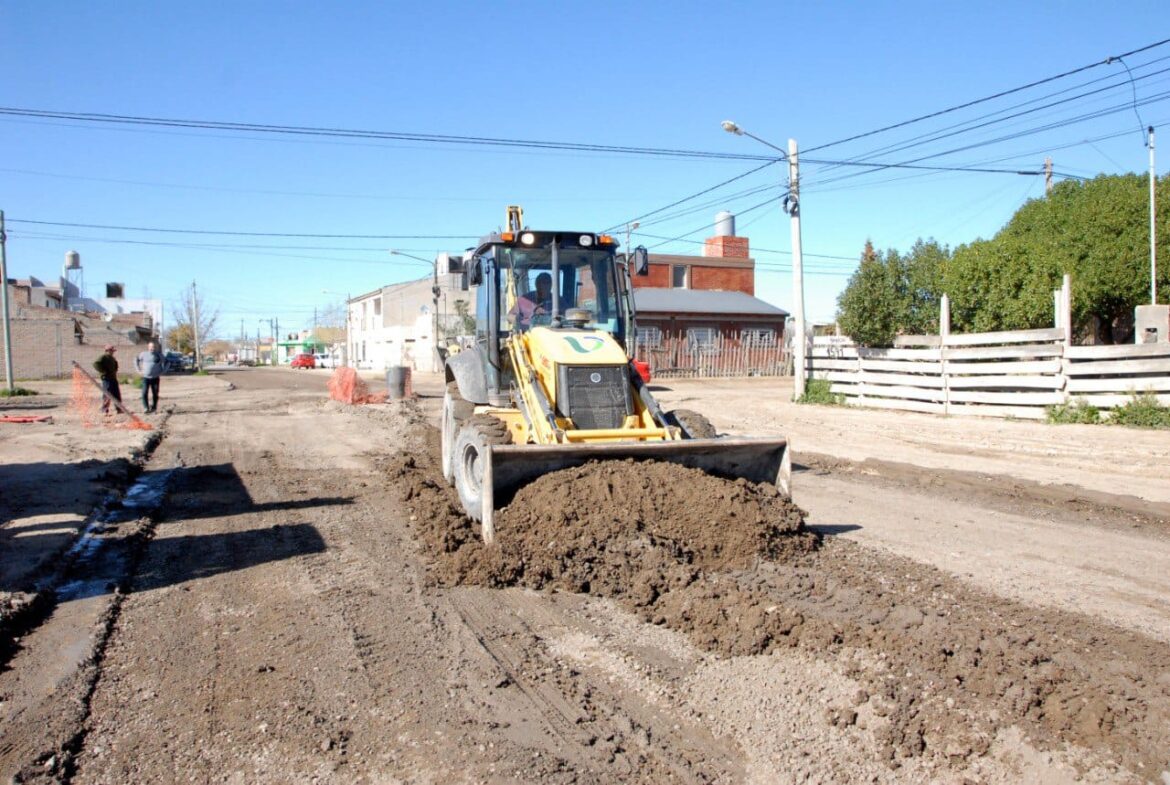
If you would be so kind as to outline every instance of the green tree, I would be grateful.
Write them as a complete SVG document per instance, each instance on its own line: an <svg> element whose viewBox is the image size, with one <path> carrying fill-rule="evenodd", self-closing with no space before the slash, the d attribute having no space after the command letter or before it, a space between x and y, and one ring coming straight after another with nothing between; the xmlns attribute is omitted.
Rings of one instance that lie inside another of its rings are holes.
<svg viewBox="0 0 1170 785"><path fill-rule="evenodd" d="M185 354L195 353L194 333L191 326L195 321L195 314L198 313L199 328L198 337L201 346L215 337L214 332L218 321L219 309L210 307L203 296L194 294L190 288L185 288L180 295L179 301L172 309L172 318L175 326L166 333L166 347Z"/></svg>
<svg viewBox="0 0 1170 785"><path fill-rule="evenodd" d="M882 253L875 251L871 242L867 241L859 267L838 299L838 319L843 331L863 346L890 346L897 334L925 334L937 331L942 280L950 255L949 250L935 241L919 239L905 256L892 249Z"/></svg>
<svg viewBox="0 0 1170 785"><path fill-rule="evenodd" d="M867 240L857 269L838 299L838 320L843 331L862 346L887 346L891 344L898 327L898 317L903 298L899 293L898 270L900 260L893 251L894 260L889 260L874 250L872 242Z"/></svg>
<svg viewBox="0 0 1170 785"><path fill-rule="evenodd" d="M168 329L164 337L164 344L171 350L176 351L182 354L194 354L194 337L190 323L182 323Z"/></svg>
<svg viewBox="0 0 1170 785"><path fill-rule="evenodd" d="M1063 274L1071 274L1073 285L1072 319L1076 328L1083 332L1095 326L1098 340L1107 343L1132 340L1131 320L1134 307L1149 300L1148 180L1142 175L1103 175L1085 182L1067 181L1058 184L1048 198L1031 200L992 239L957 248L943 276L943 286L952 299L952 319L956 329L981 331L1034 328L1052 325L1052 290L1059 288ZM1170 184L1165 176L1158 181L1158 223L1163 226L1170 222ZM1163 303L1170 292L1170 271L1165 264L1159 272L1159 301ZM1158 256L1164 260L1170 252L1170 236L1163 232L1159 238Z"/></svg>
<svg viewBox="0 0 1170 785"><path fill-rule="evenodd" d="M903 305L898 327L903 332L909 334L932 334L938 331L939 311L944 275L950 259L950 250L933 239L925 240L919 238L902 260L901 270L904 277L903 290Z"/></svg>

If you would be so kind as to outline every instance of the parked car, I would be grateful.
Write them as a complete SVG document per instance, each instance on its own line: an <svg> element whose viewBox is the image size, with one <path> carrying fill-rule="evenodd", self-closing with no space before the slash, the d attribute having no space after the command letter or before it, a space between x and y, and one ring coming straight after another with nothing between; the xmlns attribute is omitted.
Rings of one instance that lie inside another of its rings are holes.
<svg viewBox="0 0 1170 785"><path fill-rule="evenodd" d="M183 356L177 352L169 351L164 354L163 361L163 373L176 373L183 370Z"/></svg>
<svg viewBox="0 0 1170 785"><path fill-rule="evenodd" d="M294 356L291 362L291 368L295 369L299 368L306 369L312 369L316 367L314 356L310 354L301 353Z"/></svg>
<svg viewBox="0 0 1170 785"><path fill-rule="evenodd" d="M333 357L327 354L314 354L315 367L320 368L325 368L327 369L336 367L336 363Z"/></svg>

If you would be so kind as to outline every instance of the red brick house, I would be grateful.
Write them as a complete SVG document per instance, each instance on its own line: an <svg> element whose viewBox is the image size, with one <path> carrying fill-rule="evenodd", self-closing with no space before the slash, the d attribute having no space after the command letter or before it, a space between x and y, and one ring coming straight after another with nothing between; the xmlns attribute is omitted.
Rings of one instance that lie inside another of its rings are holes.
<svg viewBox="0 0 1170 785"><path fill-rule="evenodd" d="M653 372L661 376L733 376L755 374L775 375L784 372L786 358L783 348L787 312L754 296L754 259L750 258L748 238L728 235L707 238L702 256L650 254L648 276L633 276L633 291L638 331L635 356L650 362Z"/></svg>
<svg viewBox="0 0 1170 785"><path fill-rule="evenodd" d="M788 312L755 297L754 275L755 261L750 257L748 237L718 236L706 239L702 256L650 254L648 276L633 276L634 295L640 343L652 345L658 340L687 339L704 343L717 335L731 342L746 341L754 345L782 345Z"/></svg>

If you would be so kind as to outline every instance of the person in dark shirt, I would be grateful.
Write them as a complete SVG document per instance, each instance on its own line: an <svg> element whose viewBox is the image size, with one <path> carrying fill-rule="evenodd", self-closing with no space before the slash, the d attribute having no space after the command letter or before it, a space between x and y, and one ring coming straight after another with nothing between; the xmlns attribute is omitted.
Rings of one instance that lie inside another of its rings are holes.
<svg viewBox="0 0 1170 785"><path fill-rule="evenodd" d="M136 367L142 375L142 400L144 412L151 413L157 411L160 379L163 366L163 357L156 342L150 341L147 351L141 352L136 359ZM153 393L153 402L150 398L149 393Z"/></svg>
<svg viewBox="0 0 1170 785"><path fill-rule="evenodd" d="M94 368L98 371L103 391L107 394L103 397L101 409L103 414L109 413L111 399L115 400L120 404L122 400L117 376L118 364L114 356L117 348L113 345L105 345L103 354L93 363Z"/></svg>

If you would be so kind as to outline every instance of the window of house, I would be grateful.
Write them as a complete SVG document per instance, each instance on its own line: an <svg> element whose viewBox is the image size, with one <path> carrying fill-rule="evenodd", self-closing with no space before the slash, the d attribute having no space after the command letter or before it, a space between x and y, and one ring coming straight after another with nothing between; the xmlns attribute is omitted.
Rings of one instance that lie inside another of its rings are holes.
<svg viewBox="0 0 1170 785"><path fill-rule="evenodd" d="M687 331L688 342L693 346L697 346L704 349L713 348L717 337L717 331L713 328L689 328Z"/></svg>
<svg viewBox="0 0 1170 785"><path fill-rule="evenodd" d="M662 337L662 333L660 327L638 327L636 339L637 343L645 346L652 347L661 345Z"/></svg>
<svg viewBox="0 0 1170 785"><path fill-rule="evenodd" d="M672 288L688 288L689 280L689 276L688 272L689 268L687 265L672 265Z"/></svg>
<svg viewBox="0 0 1170 785"><path fill-rule="evenodd" d="M373 310L374 316L380 316L382 312L382 300L381 295L373 300Z"/></svg>
<svg viewBox="0 0 1170 785"><path fill-rule="evenodd" d="M764 347L774 346L776 341L775 330L771 328L758 328L754 329L746 329L741 332L741 341L745 346Z"/></svg>

